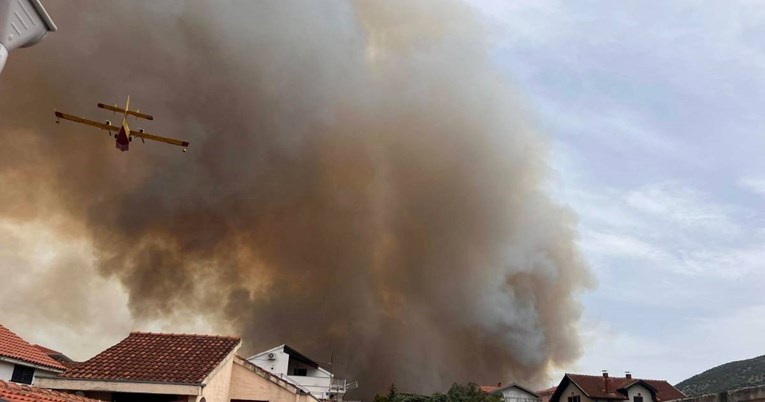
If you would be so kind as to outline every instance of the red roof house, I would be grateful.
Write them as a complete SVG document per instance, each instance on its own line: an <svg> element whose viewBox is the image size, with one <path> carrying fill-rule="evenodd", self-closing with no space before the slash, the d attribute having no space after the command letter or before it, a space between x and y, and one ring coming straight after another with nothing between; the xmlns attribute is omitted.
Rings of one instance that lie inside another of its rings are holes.
<svg viewBox="0 0 765 402"><path fill-rule="evenodd" d="M542 390L536 391L536 393L540 396L541 400L541 402L549 402L552 396L557 388L558 387L554 386L553 387Z"/></svg>
<svg viewBox="0 0 765 402"><path fill-rule="evenodd" d="M235 354L242 344L239 338L222 336L133 332L125 339L88 360L69 367L64 373L56 377L39 377L35 384L41 387L70 392L81 392L86 396L102 400L125 402L142 401L208 401L251 400L281 402L317 402L313 398L292 385L266 374L260 369L250 366Z"/></svg>
<svg viewBox="0 0 765 402"><path fill-rule="evenodd" d="M629 374L625 377L609 377L607 372L600 376L596 376L576 374L566 374L551 397L549 402L593 402L597 400L606 400L640 402L661 402L686 397L683 393L664 380L642 379L634 378Z"/></svg>
<svg viewBox="0 0 765 402"><path fill-rule="evenodd" d="M498 386L480 385L479 384L479 388L481 392L487 393L491 393L497 390L498 388ZM501 384L502 383L498 384L501 385Z"/></svg>
<svg viewBox="0 0 765 402"><path fill-rule="evenodd" d="M483 392L498 395L502 397L505 402L540 402L540 396L527 388L515 383L506 384L498 383L496 387L483 385L478 388Z"/></svg>
<svg viewBox="0 0 765 402"><path fill-rule="evenodd" d="M24 340L4 326L0 325L0 380L31 384L34 378L39 374L54 375L64 371L65 367L61 364L36 347Z"/></svg>
<svg viewBox="0 0 765 402"><path fill-rule="evenodd" d="M41 345L35 344L34 347L35 347L50 357L58 362L65 367L68 368L73 365L78 364L67 356L61 352L45 347Z"/></svg>

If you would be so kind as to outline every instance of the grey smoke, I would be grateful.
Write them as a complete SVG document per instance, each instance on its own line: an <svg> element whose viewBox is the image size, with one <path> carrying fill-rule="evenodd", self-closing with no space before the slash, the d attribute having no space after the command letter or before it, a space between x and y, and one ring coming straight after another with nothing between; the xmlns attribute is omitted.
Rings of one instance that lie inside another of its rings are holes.
<svg viewBox="0 0 765 402"><path fill-rule="evenodd" d="M133 317L179 319L201 315L223 329L240 332L249 353L285 342L323 361L333 356L339 373L360 379L365 397L395 382L399 389L420 392L442 390L453 382L545 381L548 369L573 362L581 352L576 327L580 314L578 296L591 280L577 249L574 216L545 194L547 143L529 124L516 93L490 62L485 35L469 7L455 1L316 2L312 1L153 1L107 2L72 0L47 5L61 30L37 48L16 54L0 80L0 207L0 218L24 221L54 215L65 217L60 233L87 239L96 247L99 274L117 279L126 287ZM192 141L187 155L163 144L133 144L129 153L121 155L107 136L73 124L53 125L52 108L86 116L111 118L92 107L98 102L122 102L129 93L134 105L157 116L146 130Z"/></svg>

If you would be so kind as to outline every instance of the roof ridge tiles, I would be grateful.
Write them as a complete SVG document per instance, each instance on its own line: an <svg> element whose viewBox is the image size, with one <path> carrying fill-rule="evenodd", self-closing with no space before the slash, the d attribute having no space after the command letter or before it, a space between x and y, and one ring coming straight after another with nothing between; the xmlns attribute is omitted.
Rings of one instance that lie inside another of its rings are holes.
<svg viewBox="0 0 765 402"><path fill-rule="evenodd" d="M573 373L566 373L566 375L569 375L582 377L603 378L602 375L579 374ZM659 379L645 378L632 376L632 377L628 379L634 380L655 381L660 381L665 382L668 380L663 379ZM627 379L627 377L621 376L611 376L609 375L608 379Z"/></svg>
<svg viewBox="0 0 765 402"><path fill-rule="evenodd" d="M188 337L201 337L215 339L221 339L240 340L241 338L237 336L229 335L206 334L186 333L169 333L155 332L135 331L131 331L129 335L142 335L163 336L172 337L170 336L181 337L181 336Z"/></svg>

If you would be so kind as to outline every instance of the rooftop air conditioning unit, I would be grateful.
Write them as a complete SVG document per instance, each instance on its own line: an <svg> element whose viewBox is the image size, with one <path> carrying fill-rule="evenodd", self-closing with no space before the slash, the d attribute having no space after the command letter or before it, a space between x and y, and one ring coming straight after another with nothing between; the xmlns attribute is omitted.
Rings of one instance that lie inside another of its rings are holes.
<svg viewBox="0 0 765 402"><path fill-rule="evenodd" d="M267 358L268 356L268 360L275 360L275 354L273 352L269 352L271 353L268 353Z"/></svg>

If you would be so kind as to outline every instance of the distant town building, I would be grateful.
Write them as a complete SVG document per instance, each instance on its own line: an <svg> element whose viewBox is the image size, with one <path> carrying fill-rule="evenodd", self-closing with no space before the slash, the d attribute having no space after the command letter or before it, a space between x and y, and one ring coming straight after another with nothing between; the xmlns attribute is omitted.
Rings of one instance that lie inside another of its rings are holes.
<svg viewBox="0 0 765 402"><path fill-rule="evenodd" d="M551 397L549 402L606 402L619 401L642 402L662 402L685 397L683 393L664 380L651 380L634 378L629 374L625 377L610 377L605 371L602 376L596 376L576 374L566 374Z"/></svg>
<svg viewBox="0 0 765 402"><path fill-rule="evenodd" d="M511 383L503 386L502 383L498 383L497 386L480 386L480 390L487 393L501 395L505 402L540 402L540 396L529 389L515 383Z"/></svg>
<svg viewBox="0 0 765 402"><path fill-rule="evenodd" d="M52 358L38 348L32 345L5 327L0 324L0 380L13 382L23 384L32 384L35 378L41 375L56 375L63 372L65 368L62 364Z"/></svg>
<svg viewBox="0 0 765 402"><path fill-rule="evenodd" d="M754 386L752 387L740 388L738 389L700 395L673 400L672 402L761 402L765 401L765 386Z"/></svg>
<svg viewBox="0 0 765 402"><path fill-rule="evenodd" d="M281 345L251 356L247 360L267 370L275 375L285 378L310 393L316 398L322 400L333 400L342 401L344 394L349 390L356 387L356 382L350 383L342 378L337 378L328 369L324 368L317 362L287 345Z"/></svg>

